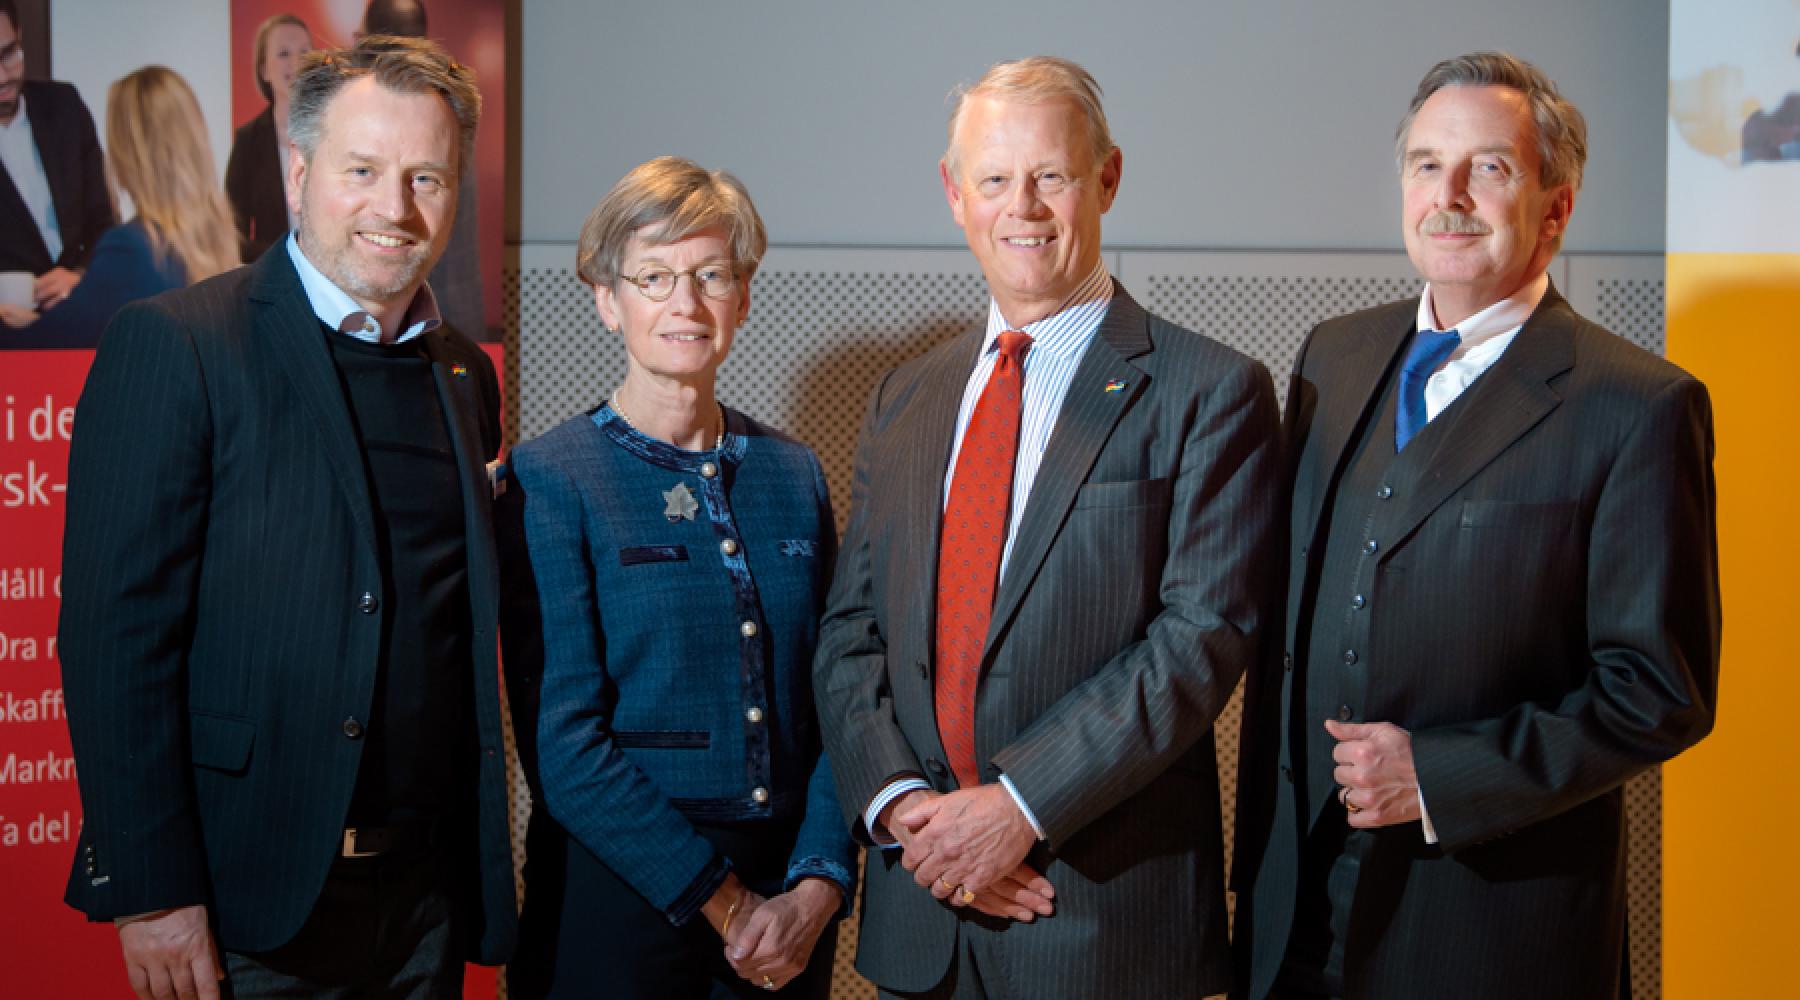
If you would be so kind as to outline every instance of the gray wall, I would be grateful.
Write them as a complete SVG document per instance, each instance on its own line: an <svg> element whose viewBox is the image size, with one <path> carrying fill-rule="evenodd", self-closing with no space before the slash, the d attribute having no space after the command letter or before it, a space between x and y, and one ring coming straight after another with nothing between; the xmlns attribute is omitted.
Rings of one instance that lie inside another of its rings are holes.
<svg viewBox="0 0 1800 1000"><path fill-rule="evenodd" d="M586 210L626 169L657 154L676 153L734 170L749 184L778 244L945 246L961 241L944 207L934 162L942 150L948 89L997 60L1044 52L1075 58L1100 79L1126 166L1122 194L1106 223L1107 243L1120 247L1235 249L1393 249L1399 244L1391 132L1420 75L1436 58L1481 48L1504 48L1542 65L1589 116L1591 155L1586 184L1566 246L1570 252L1657 253L1663 246L1668 5L1666 0L1271 0L1231 3L1118 0L1112 3L805 0L695 0L675 5L558 0L526 0L523 11L521 243L573 241Z"/></svg>

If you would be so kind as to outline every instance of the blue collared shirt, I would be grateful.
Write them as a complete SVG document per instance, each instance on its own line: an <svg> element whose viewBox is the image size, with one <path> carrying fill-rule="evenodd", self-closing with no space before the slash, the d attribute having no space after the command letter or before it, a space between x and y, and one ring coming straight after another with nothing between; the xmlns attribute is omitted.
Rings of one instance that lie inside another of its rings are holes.
<svg viewBox="0 0 1800 1000"><path fill-rule="evenodd" d="M287 252L297 271L305 293L318 319L332 329L370 343L384 343L380 323L317 268L298 247L296 233L290 232L286 241ZM400 335L384 342L403 342L435 329L441 322L441 316L430 286L422 283L403 316Z"/></svg>

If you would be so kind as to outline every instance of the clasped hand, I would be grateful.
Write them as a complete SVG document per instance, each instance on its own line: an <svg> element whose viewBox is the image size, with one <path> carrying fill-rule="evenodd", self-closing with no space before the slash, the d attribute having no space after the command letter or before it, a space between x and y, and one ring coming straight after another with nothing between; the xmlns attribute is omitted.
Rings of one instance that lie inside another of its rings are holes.
<svg viewBox="0 0 1800 1000"><path fill-rule="evenodd" d="M918 790L900 797L884 811L883 824L903 847L902 866L913 874L918 885L931 891L934 897L953 906L968 906L990 916L1026 922L1054 914L1054 890L1050 882L1024 861L1037 836L1004 786L986 785L944 794Z"/></svg>

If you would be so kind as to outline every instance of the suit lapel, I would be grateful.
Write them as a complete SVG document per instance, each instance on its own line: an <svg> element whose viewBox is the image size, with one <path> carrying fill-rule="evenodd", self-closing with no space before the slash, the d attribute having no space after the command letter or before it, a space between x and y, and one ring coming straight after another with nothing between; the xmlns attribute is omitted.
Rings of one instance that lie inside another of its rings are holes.
<svg viewBox="0 0 1800 1000"><path fill-rule="evenodd" d="M1313 543L1328 491L1324 486L1337 481L1351 444L1357 437L1366 420L1371 419L1388 372L1414 332L1416 311L1404 312L1406 319L1389 322L1385 314L1354 335L1354 350L1341 359L1331 362L1332 370L1321 374L1343 390L1319 395L1319 407L1311 423L1318 436L1319 462L1312 467L1321 478L1302 494L1307 498L1305 541Z"/></svg>
<svg viewBox="0 0 1800 1000"><path fill-rule="evenodd" d="M1559 405L1561 398L1547 382L1574 365L1573 311L1552 287L1505 353L1438 418L1450 417L1455 422L1447 426L1395 530L1390 553L1454 493Z"/></svg>
<svg viewBox="0 0 1800 1000"><path fill-rule="evenodd" d="M903 437L919 444L904 450L905 467L902 473L906 534L899 542L898 552L916 559L923 571L917 574L905 620L921 630L914 637L918 649L934 650L937 562L944 503L943 488L962 395L983 343L984 330L979 329L959 339L954 348L937 356L917 380L919 399L906 408L914 425Z"/></svg>
<svg viewBox="0 0 1800 1000"><path fill-rule="evenodd" d="M346 497L362 541L372 553L377 548L370 495L360 445L350 418L348 404L321 327L282 241L257 260L250 294L256 336L273 342L278 362L316 425L332 473Z"/></svg>
<svg viewBox="0 0 1800 1000"><path fill-rule="evenodd" d="M1120 418L1147 387L1150 376L1129 361L1152 349L1144 311L1116 281L1114 296L1071 381L1036 477L996 597L983 659L995 649L1043 563L1093 465ZM1113 380L1124 384L1122 391L1107 392L1104 388Z"/></svg>
<svg viewBox="0 0 1800 1000"><path fill-rule="evenodd" d="M478 423L481 406L475 381L467 366L457 362L441 332L434 331L422 335L457 461L464 510L470 596L476 622L494 621L497 615L497 565L491 511L492 490L487 475L486 457L482 453L482 433Z"/></svg>
<svg viewBox="0 0 1800 1000"><path fill-rule="evenodd" d="M44 168L47 183L59 225L63 226L65 251L73 240L70 222L80 217L77 208L78 193L76 189L82 178L81 172L61 154L72 142L60 129L72 123L68 115L48 113L48 92L40 90L35 92L41 112L31 118L33 140ZM28 98L26 111L30 115L30 102Z"/></svg>

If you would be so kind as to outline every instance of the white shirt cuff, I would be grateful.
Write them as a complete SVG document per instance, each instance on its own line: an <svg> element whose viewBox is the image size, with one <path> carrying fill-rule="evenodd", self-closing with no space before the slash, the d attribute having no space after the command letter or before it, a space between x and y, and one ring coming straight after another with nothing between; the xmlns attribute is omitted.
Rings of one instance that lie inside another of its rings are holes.
<svg viewBox="0 0 1800 1000"><path fill-rule="evenodd" d="M1438 838L1426 807L1422 789L1418 787L1417 792L1420 811L1420 815L1425 843L1429 845L1434 845L1438 843Z"/></svg>
<svg viewBox="0 0 1800 1000"><path fill-rule="evenodd" d="M913 790L929 790L931 786L921 778L903 778L892 782L878 793L871 801L864 814L865 826L873 843L880 848L891 848L899 846L898 841L883 827L879 826L878 819L882 812L889 804L902 795Z"/></svg>
<svg viewBox="0 0 1800 1000"><path fill-rule="evenodd" d="M1002 774L999 780L1011 797L1032 828L1038 840L1047 840L1047 836L1039 822L1008 776Z"/></svg>

